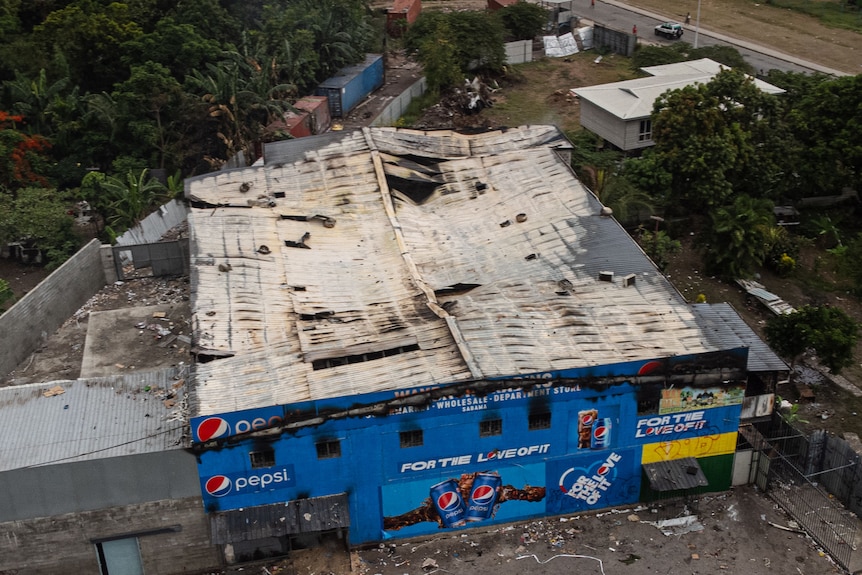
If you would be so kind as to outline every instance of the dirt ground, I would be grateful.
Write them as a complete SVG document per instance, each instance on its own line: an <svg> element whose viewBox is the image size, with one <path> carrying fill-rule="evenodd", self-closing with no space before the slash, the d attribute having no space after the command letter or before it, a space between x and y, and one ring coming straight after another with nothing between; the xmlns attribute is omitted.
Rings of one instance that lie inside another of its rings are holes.
<svg viewBox="0 0 862 575"><path fill-rule="evenodd" d="M300 552L290 559L242 566L243 573L282 575L411 575L441 573L464 575L520 575L524 573L551 575L653 575L716 574L741 575L825 575L843 572L782 510L752 487L742 487L726 493L704 496L688 507L681 501L662 505L619 508L592 514L565 516L501 525L491 528L450 531L431 538L386 542L349 554L330 549L315 553ZM675 521L683 513L690 516L689 522ZM224 573L240 573L237 568Z"/></svg>
<svg viewBox="0 0 862 575"><path fill-rule="evenodd" d="M163 368L191 362L190 345L189 278L140 278L107 286L91 298L12 373L0 375L0 386L17 385ZM17 294L35 286L34 280L45 276L44 270L17 266L7 260L0 259L0 277L8 278ZM89 358L96 358L85 363L85 350L90 347Z"/></svg>

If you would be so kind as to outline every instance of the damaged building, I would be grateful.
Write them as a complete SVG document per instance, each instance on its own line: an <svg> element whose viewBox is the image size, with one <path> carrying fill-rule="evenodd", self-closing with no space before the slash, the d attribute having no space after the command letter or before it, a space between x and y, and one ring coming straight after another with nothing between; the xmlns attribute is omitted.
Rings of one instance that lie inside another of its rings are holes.
<svg viewBox="0 0 862 575"><path fill-rule="evenodd" d="M207 174L187 181L193 365L125 368L116 360L94 363L86 351L80 378L0 388L0 431L8 438L0 453L0 572L174 575L206 571L333 541L348 546L552 515L579 513L642 501L721 490L747 481L752 461L736 450L739 422L772 413L774 385L788 369L727 304L688 304L570 169L571 143L553 126L528 126L476 134L379 128L329 133L267 145L257 165ZM46 314L57 317L69 298L50 298L51 293L84 294L106 280L112 252L95 244L77 254L76 264L15 305L56 303ZM85 351L109 340L112 354L152 336L120 309L111 321L87 321Z"/></svg>
<svg viewBox="0 0 862 575"><path fill-rule="evenodd" d="M213 540L228 562L279 553L332 536L352 545L541 516L587 511L680 493L726 490L732 483L737 433L752 359L750 330L734 333L741 321L730 306L693 309L569 168L570 142L553 126L527 126L470 135L389 128L369 128L269 144L257 165L187 179L186 196L193 206L189 219L194 343L197 362L189 396L190 448L197 456L200 489ZM766 349L757 348L760 387L785 366Z"/></svg>

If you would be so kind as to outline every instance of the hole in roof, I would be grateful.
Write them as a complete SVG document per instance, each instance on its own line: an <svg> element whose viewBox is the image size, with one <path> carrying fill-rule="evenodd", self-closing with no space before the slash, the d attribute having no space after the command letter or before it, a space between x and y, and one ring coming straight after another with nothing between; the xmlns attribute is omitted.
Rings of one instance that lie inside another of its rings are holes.
<svg viewBox="0 0 862 575"><path fill-rule="evenodd" d="M442 297L440 296L463 294L481 286L481 284L469 283L458 283L447 287L435 290L435 296Z"/></svg>

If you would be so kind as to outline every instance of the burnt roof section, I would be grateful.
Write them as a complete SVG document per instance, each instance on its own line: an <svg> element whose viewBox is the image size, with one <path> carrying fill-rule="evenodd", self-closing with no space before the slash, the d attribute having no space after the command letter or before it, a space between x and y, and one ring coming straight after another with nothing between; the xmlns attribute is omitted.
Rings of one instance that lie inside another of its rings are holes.
<svg viewBox="0 0 862 575"><path fill-rule="evenodd" d="M603 205L576 178L562 153L572 146L554 126L527 126L472 135L374 127L317 139L317 147L291 142L269 150L265 165L210 174L186 181L187 196L198 206L189 217L195 342L200 357L221 358L196 365L196 383L190 399L192 417L324 398L491 377L508 376L715 350L702 332L690 307L614 219L601 215Z"/></svg>

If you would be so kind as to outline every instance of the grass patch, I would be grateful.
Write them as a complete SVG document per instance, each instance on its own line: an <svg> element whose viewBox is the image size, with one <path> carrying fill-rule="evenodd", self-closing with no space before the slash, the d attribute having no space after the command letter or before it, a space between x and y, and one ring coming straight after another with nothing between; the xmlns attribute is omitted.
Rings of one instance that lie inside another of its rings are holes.
<svg viewBox="0 0 862 575"><path fill-rule="evenodd" d="M822 23L832 27L862 32L862 10L857 6L852 6L847 2L800 0L768 0L766 3L772 6L808 15L818 19Z"/></svg>
<svg viewBox="0 0 862 575"><path fill-rule="evenodd" d="M594 51L587 51L565 58L551 58L543 57L531 62L510 67L500 82L500 88L494 95L494 106L481 113L495 125L510 126L533 124L549 124L557 126L567 133L580 130L578 102L569 94L572 88L618 81L635 77L629 58L613 55L605 55L599 64L594 62L598 54Z"/></svg>

